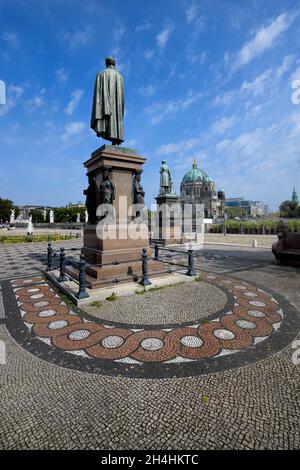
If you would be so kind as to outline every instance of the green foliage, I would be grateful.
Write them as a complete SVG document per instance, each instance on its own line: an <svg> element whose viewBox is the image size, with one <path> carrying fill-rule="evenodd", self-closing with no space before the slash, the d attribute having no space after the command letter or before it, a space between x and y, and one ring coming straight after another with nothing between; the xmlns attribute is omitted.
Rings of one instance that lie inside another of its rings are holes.
<svg viewBox="0 0 300 470"><path fill-rule="evenodd" d="M135 294L140 295L142 295L146 293L147 292L144 288L144 290L137 290L136 289Z"/></svg>
<svg viewBox="0 0 300 470"><path fill-rule="evenodd" d="M246 214L245 209L241 207L229 207L225 209L225 213L227 214L230 219L234 219L235 217L240 218L244 217Z"/></svg>
<svg viewBox="0 0 300 470"><path fill-rule="evenodd" d="M116 301L118 298L118 294L114 292L113 293L105 299L108 301Z"/></svg>
<svg viewBox="0 0 300 470"><path fill-rule="evenodd" d="M89 306L92 307L100 308L102 304L100 301L94 301L90 303Z"/></svg>
<svg viewBox="0 0 300 470"><path fill-rule="evenodd" d="M32 222L35 223L42 223L44 222L43 211L38 209L32 209L31 211L30 209L30 214L28 214L32 216Z"/></svg>
<svg viewBox="0 0 300 470"><path fill-rule="evenodd" d="M272 218L264 220L257 220L237 221L229 219L225 221L226 231L229 235L231 233L244 234L276 234L277 228L279 222L279 218ZM286 222L288 226L290 231L295 232L300 232L300 218L292 218L292 220L287 220ZM211 233L222 233L223 229L223 224L218 224L211 226Z"/></svg>
<svg viewBox="0 0 300 470"><path fill-rule="evenodd" d="M0 221L4 222L9 222L10 220L10 218L11 210L15 209L15 218L18 217L19 213L19 209L15 206L14 205L12 201L8 199L4 199L0 198Z"/></svg>
<svg viewBox="0 0 300 470"><path fill-rule="evenodd" d="M0 236L0 243L4 244L25 243L36 242L40 242L64 240L68 240L74 238L70 235L66 235L55 234L51 235L28 235L24 236L20 235L12 236Z"/></svg>
<svg viewBox="0 0 300 470"><path fill-rule="evenodd" d="M68 223L66 222L72 223L76 223L77 219L77 213L80 213L80 221L83 222L85 221L85 214L86 208L84 207L79 207L71 206L73 207L55 208L54 211L54 219L56 223Z"/></svg>
<svg viewBox="0 0 300 470"><path fill-rule="evenodd" d="M291 200L286 200L281 203L279 207L280 215L281 217L288 218L298 217L299 215L299 211L300 207L297 202L289 201Z"/></svg>
<svg viewBox="0 0 300 470"><path fill-rule="evenodd" d="M204 403L208 403L209 401L209 397L207 395L203 395L201 398Z"/></svg>

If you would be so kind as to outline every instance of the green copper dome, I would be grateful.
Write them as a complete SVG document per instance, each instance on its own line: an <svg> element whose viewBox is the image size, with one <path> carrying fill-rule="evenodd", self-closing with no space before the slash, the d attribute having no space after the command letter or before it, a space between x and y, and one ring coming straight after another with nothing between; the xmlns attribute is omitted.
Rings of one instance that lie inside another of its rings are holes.
<svg viewBox="0 0 300 470"><path fill-rule="evenodd" d="M182 183L199 182L201 181L208 184L212 181L209 177L203 170L198 168L197 165L196 161L194 160L192 169L187 172L184 176L182 182Z"/></svg>

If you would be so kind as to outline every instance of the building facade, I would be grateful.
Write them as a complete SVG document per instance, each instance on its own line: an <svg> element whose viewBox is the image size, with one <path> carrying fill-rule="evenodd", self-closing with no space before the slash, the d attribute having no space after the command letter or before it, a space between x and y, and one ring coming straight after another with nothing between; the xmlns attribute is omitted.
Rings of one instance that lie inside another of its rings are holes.
<svg viewBox="0 0 300 470"><path fill-rule="evenodd" d="M256 201L248 200L244 199L244 197L239 197L235 198L229 198L225 199L225 208L232 208L239 207L245 210L245 217L250 217L254 218L256 217L267 216L269 213L269 209L268 205L260 201Z"/></svg>
<svg viewBox="0 0 300 470"><path fill-rule="evenodd" d="M209 176L205 173L203 169L198 168L196 161L194 160L192 167L183 177L180 187L180 201L182 204L186 203L203 204L204 208L204 218L207 219L223 218L224 214L224 204L225 196L223 188L216 192L215 184Z"/></svg>

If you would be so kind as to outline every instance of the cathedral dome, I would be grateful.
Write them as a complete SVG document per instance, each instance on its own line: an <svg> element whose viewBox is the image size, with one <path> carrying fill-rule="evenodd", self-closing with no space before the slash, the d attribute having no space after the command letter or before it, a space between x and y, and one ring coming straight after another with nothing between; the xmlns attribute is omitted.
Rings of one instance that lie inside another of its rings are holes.
<svg viewBox="0 0 300 470"><path fill-rule="evenodd" d="M196 161L194 160L192 169L187 172L184 176L182 181L183 185L184 183L203 182L207 184L211 182L212 181L209 177L203 170L198 168L197 165Z"/></svg>

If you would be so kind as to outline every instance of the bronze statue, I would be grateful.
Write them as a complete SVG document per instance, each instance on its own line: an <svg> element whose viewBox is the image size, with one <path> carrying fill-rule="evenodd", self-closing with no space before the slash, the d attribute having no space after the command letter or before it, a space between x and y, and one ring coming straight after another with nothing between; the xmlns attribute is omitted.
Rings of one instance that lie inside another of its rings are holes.
<svg viewBox="0 0 300 470"><path fill-rule="evenodd" d="M90 174L88 177L89 185L87 189L82 192L86 195L86 204L88 215L88 223L93 224L96 222L97 197L96 190L96 185L94 177L93 178Z"/></svg>
<svg viewBox="0 0 300 470"><path fill-rule="evenodd" d="M133 203L136 204L140 204L144 205L144 199L145 193L141 184L141 174L139 173L137 173L134 178L133 189Z"/></svg>
<svg viewBox="0 0 300 470"><path fill-rule="evenodd" d="M96 132L97 136L112 142L112 145L120 145L124 140L123 122L124 112L124 81L122 75L115 69L115 59L112 57L107 57L105 62L106 64L106 69L97 74L94 90L93 105L91 120L91 128Z"/></svg>
<svg viewBox="0 0 300 470"><path fill-rule="evenodd" d="M99 188L100 198L100 204L113 204L113 202L115 198L115 186L112 180L110 180L108 170L104 168L103 175L103 179L100 184Z"/></svg>
<svg viewBox="0 0 300 470"><path fill-rule="evenodd" d="M175 194L173 186L173 182L171 176L169 168L165 160L162 160L162 165L160 169L160 190L159 194Z"/></svg>

